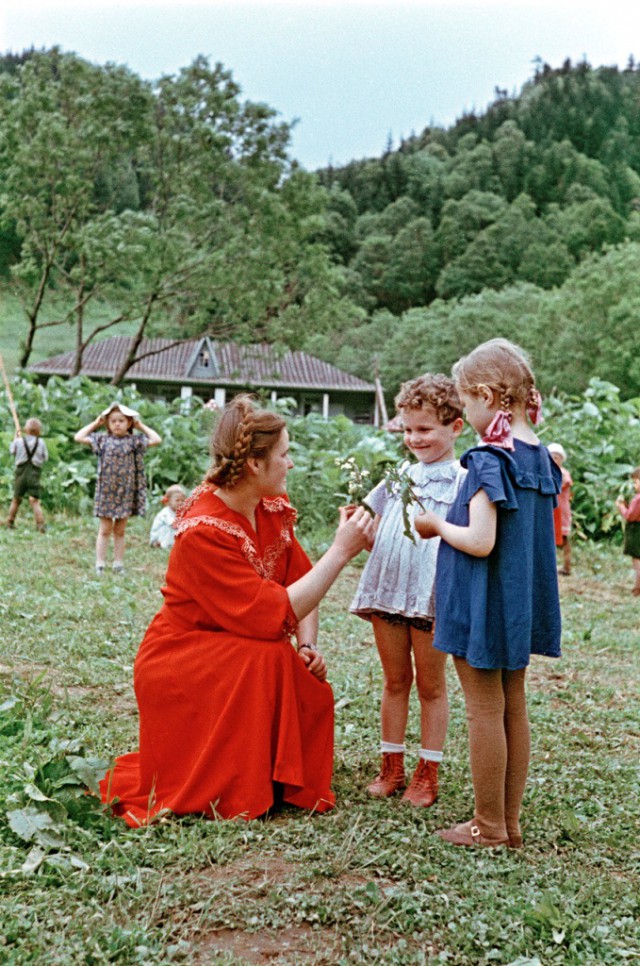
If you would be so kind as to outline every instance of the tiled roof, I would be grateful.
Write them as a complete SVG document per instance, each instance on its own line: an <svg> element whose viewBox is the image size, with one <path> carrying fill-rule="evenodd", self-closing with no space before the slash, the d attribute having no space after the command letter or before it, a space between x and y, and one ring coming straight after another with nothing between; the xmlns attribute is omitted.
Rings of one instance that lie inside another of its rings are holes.
<svg viewBox="0 0 640 966"><path fill-rule="evenodd" d="M138 351L139 356L151 352L155 353L134 364L124 378L132 382L172 382L181 384L255 387L375 392L375 386L303 352L285 352L280 355L273 346L266 344L244 345L218 342L201 338L179 342L170 339L156 338L143 341ZM133 342L130 337L118 336L88 344L83 356L82 374L94 378L111 378L126 356ZM71 376L75 353L71 351L31 365L28 370L43 375ZM200 345L208 345L212 348L218 365L212 374L190 373Z"/></svg>

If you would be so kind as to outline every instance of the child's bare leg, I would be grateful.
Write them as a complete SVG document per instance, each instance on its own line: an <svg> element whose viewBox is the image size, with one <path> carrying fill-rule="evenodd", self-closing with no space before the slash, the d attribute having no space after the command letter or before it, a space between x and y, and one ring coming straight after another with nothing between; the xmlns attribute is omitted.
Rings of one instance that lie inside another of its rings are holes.
<svg viewBox="0 0 640 966"><path fill-rule="evenodd" d="M634 595L640 595L640 558L632 558L632 564L634 569L635 577L635 581L633 591Z"/></svg>
<svg viewBox="0 0 640 966"><path fill-rule="evenodd" d="M29 497L30 503L38 530L43 530L45 525L44 522L44 516L40 500L34 497Z"/></svg>
<svg viewBox="0 0 640 966"><path fill-rule="evenodd" d="M502 671L502 680L505 699L504 723L507 745L507 767L505 781L505 818L507 831L511 845L517 847L521 844L520 814L530 761L530 735L525 686L525 669L514 671Z"/></svg>
<svg viewBox="0 0 640 966"><path fill-rule="evenodd" d="M448 722L448 706L445 675L446 655L433 649L433 634L412 626L410 632L421 711L421 745L418 763L402 799L417 807L430 807L437 801L439 790L438 774Z"/></svg>
<svg viewBox="0 0 640 966"><path fill-rule="evenodd" d="M433 633L421 631L412 626L410 632L416 672L416 681L421 707L421 748L436 751L442 751L447 731L449 714L445 672L447 655L433 648Z"/></svg>
<svg viewBox="0 0 640 966"><path fill-rule="evenodd" d="M96 541L96 567L104 567L106 559L108 544L113 531L114 521L110 518L99 518L99 526Z"/></svg>
<svg viewBox="0 0 640 966"><path fill-rule="evenodd" d="M400 745L404 742L407 722L410 690L413 680L413 670L411 656L411 640L408 625L392 625L374 615L372 619L374 634L383 669L384 681L381 708L381 729L383 741Z"/></svg>
<svg viewBox="0 0 640 966"><path fill-rule="evenodd" d="M12 527L13 525L19 509L21 501L20 499L14 497L11 502L7 519L6 524L8 527Z"/></svg>
<svg viewBox="0 0 640 966"><path fill-rule="evenodd" d="M568 576L571 572L571 546L570 537L567 535L563 537L563 571Z"/></svg>
<svg viewBox="0 0 640 966"><path fill-rule="evenodd" d="M114 568L118 569L122 568L125 548L125 533L127 522L127 518L115 520L113 528L114 546Z"/></svg>
<svg viewBox="0 0 640 966"><path fill-rule="evenodd" d="M476 669L460 658L454 658L455 667L464 693L469 735L470 761L475 799L475 822L482 836L489 840L499 841L507 839L504 794L507 769L507 741L504 722L505 704L501 670Z"/></svg>

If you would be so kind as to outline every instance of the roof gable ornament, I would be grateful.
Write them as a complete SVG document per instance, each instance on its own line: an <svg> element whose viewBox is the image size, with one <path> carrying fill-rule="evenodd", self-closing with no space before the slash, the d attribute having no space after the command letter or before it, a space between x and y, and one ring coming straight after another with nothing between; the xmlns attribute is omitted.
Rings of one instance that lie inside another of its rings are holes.
<svg viewBox="0 0 640 966"><path fill-rule="evenodd" d="M187 364L185 375L187 377L207 378L208 377L212 379L219 375L220 368L215 350L209 337L205 336L198 342L190 359Z"/></svg>

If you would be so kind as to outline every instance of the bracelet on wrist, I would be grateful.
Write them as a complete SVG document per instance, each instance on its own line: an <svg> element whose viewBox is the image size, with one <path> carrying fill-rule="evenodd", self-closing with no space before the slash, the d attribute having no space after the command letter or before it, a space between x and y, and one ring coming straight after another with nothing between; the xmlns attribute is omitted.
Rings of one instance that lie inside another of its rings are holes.
<svg viewBox="0 0 640 966"><path fill-rule="evenodd" d="M315 643L306 642L298 645L298 651L304 648L308 649L312 651L317 651L318 649Z"/></svg>

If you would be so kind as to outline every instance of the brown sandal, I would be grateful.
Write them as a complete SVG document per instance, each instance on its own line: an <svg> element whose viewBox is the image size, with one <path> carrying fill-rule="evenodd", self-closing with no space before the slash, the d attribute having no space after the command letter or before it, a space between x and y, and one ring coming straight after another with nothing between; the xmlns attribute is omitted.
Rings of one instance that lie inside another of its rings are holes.
<svg viewBox="0 0 640 966"><path fill-rule="evenodd" d="M492 839L483 835L475 821L475 819L448 829L443 829L437 830L435 834L449 843L457 846L472 847L480 847L495 848L509 845L511 841L507 837L500 839Z"/></svg>

